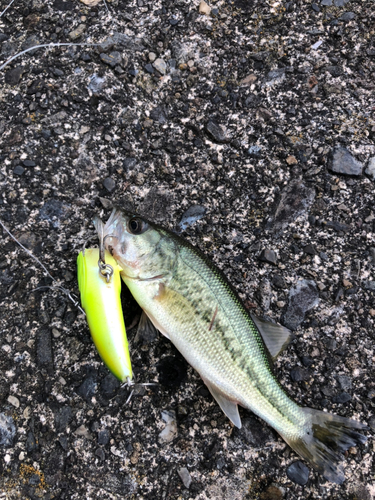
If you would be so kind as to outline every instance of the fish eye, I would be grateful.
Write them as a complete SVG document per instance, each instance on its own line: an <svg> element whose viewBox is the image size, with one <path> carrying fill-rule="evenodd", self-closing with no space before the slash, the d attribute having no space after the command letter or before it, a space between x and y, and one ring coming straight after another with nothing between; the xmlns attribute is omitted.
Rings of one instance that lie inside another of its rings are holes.
<svg viewBox="0 0 375 500"><path fill-rule="evenodd" d="M131 234L137 235L141 234L146 231L148 227L147 223L142 220L142 219L135 217L134 217L129 220L128 225L128 229Z"/></svg>

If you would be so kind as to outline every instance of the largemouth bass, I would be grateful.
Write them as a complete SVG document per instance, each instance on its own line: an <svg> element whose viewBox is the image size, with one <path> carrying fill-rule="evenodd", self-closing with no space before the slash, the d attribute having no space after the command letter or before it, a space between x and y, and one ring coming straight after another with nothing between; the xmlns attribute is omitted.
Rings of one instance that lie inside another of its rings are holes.
<svg viewBox="0 0 375 500"><path fill-rule="evenodd" d="M88 248L79 254L77 260L78 282L82 306L85 311L91 335L100 356L111 372L123 382L132 380L132 369L120 297L121 289L120 267L109 252L105 252L105 262L113 268L113 274L108 282L105 277L99 271L98 263L99 259L99 248Z"/></svg>
<svg viewBox="0 0 375 500"><path fill-rule="evenodd" d="M270 358L275 356L289 342L290 332L286 329L258 319L247 312L240 300L221 273L201 252L173 233L127 211L115 209L105 225L98 218L94 222L98 233L105 237L105 245L122 269L121 276L136 300L155 327L163 334L169 338L190 364L197 370L213 396L224 412L237 427L241 427L238 404L252 411L273 427L292 448L330 481L341 484L345 478L340 453L367 440L360 432L367 427L356 421L309 408L299 407L285 392L273 374Z"/></svg>

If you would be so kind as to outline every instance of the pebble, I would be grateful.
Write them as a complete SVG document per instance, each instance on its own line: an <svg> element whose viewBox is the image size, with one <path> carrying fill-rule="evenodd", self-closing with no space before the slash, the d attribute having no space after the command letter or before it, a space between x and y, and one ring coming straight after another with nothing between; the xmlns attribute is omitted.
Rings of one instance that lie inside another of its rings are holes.
<svg viewBox="0 0 375 500"><path fill-rule="evenodd" d="M264 249L259 256L259 260L265 262L270 263L276 265L277 263L277 257L275 251L273 250L268 249Z"/></svg>
<svg viewBox="0 0 375 500"><path fill-rule="evenodd" d="M174 411L168 411L166 410L161 412L161 416L164 422L166 422L166 426L158 436L160 443L167 443L172 441L177 435L177 428L176 415Z"/></svg>
<svg viewBox="0 0 375 500"><path fill-rule="evenodd" d="M94 73L91 78L88 87L88 89L95 93L96 93L100 92L103 88L105 84L106 80L105 77L101 77Z"/></svg>
<svg viewBox="0 0 375 500"><path fill-rule="evenodd" d="M209 16L211 12L211 7L203 0L201 0L200 4L199 5L199 13L205 15Z"/></svg>
<svg viewBox="0 0 375 500"><path fill-rule="evenodd" d="M269 87L280 83L286 78L285 68L277 68L279 69L272 70L267 74L266 79L264 85Z"/></svg>
<svg viewBox="0 0 375 500"><path fill-rule="evenodd" d="M109 54L103 53L100 54L100 59L106 64L113 68L118 65L121 65L122 61L122 57L120 53L116 51L110 53Z"/></svg>
<svg viewBox="0 0 375 500"><path fill-rule="evenodd" d="M294 165L298 164L298 160L293 156L288 156L286 159L286 163L289 165Z"/></svg>
<svg viewBox="0 0 375 500"><path fill-rule="evenodd" d="M98 432L98 444L104 446L108 444L110 440L110 433L108 429L103 429Z"/></svg>
<svg viewBox="0 0 375 500"><path fill-rule="evenodd" d="M334 0L321 0L321 5L324 6L332 6L332 1Z"/></svg>
<svg viewBox="0 0 375 500"><path fill-rule="evenodd" d="M40 368L45 368L51 375L53 372L53 359L52 342L52 338L51 331L49 327L40 327L37 333L36 345L37 363Z"/></svg>
<svg viewBox="0 0 375 500"><path fill-rule="evenodd" d="M333 172L345 175L360 176L362 173L363 168L363 164L354 158L350 152L346 148L338 146L333 149L329 169Z"/></svg>
<svg viewBox="0 0 375 500"><path fill-rule="evenodd" d="M14 168L13 173L16 175L20 175L18 176L24 175L22 174L26 171L25 170L21 165L18 165Z"/></svg>
<svg viewBox="0 0 375 500"><path fill-rule="evenodd" d="M77 428L74 432L75 435L79 437L83 437L87 439L91 440L92 438L91 434L87 428L83 423L82 425Z"/></svg>
<svg viewBox="0 0 375 500"><path fill-rule="evenodd" d="M254 145L249 147L248 152L249 156L253 158L260 158L262 154L262 149L260 146Z"/></svg>
<svg viewBox="0 0 375 500"><path fill-rule="evenodd" d="M96 377L96 373L95 371L91 371L85 378L83 382L78 388L76 392L80 396L88 402L90 402L96 391L97 387Z"/></svg>
<svg viewBox="0 0 375 500"><path fill-rule="evenodd" d="M249 86L256 82L257 78L258 77L254 74L250 74L244 78L240 81L240 86L243 87Z"/></svg>
<svg viewBox="0 0 375 500"><path fill-rule="evenodd" d="M343 404L346 403L352 399L352 396L349 394L345 392L342 392L342 393L333 397L332 400L335 403Z"/></svg>
<svg viewBox="0 0 375 500"><path fill-rule="evenodd" d="M311 206L315 198L315 189L312 187L308 187L299 180L292 180L289 185L282 190L280 200L274 216L270 218L266 226L267 229L273 229L277 234L285 228L298 217L304 214Z"/></svg>
<svg viewBox="0 0 375 500"><path fill-rule="evenodd" d="M18 84L24 71L24 68L20 66L17 67L7 71L4 77L5 83L9 85L13 86Z"/></svg>
<svg viewBox="0 0 375 500"><path fill-rule="evenodd" d="M187 227L191 225L195 222L201 219L205 216L206 212L206 208L200 205L193 205L186 210L182 216L180 221L178 225L179 225L180 232L181 231L185 231Z"/></svg>
<svg viewBox="0 0 375 500"><path fill-rule="evenodd" d="M152 64L149 63L145 65L144 68L148 73L153 74L154 72L154 66L153 68Z"/></svg>
<svg viewBox="0 0 375 500"><path fill-rule="evenodd" d="M110 193L111 193L115 190L116 186L116 182L111 178L109 177L105 179L104 178L103 184L104 188Z"/></svg>
<svg viewBox="0 0 375 500"><path fill-rule="evenodd" d="M12 446L14 438L16 434L16 429L13 418L4 414L5 413L0 413L0 446L8 447Z"/></svg>
<svg viewBox="0 0 375 500"><path fill-rule="evenodd" d="M7 401L11 404L16 408L19 408L20 404L20 402L18 398L12 395L9 395L7 399Z"/></svg>
<svg viewBox="0 0 375 500"><path fill-rule="evenodd" d="M215 122L210 120L207 124L206 123L205 129L207 133L215 142L220 143L226 143L230 141L230 137L228 136L224 127Z"/></svg>
<svg viewBox="0 0 375 500"><path fill-rule="evenodd" d="M370 158L369 162L365 171L366 174L369 175L372 180L375 181L375 157L371 157L373 158Z"/></svg>
<svg viewBox="0 0 375 500"><path fill-rule="evenodd" d="M36 163L32 160L24 160L23 163L24 166L27 167L35 167L36 165Z"/></svg>
<svg viewBox="0 0 375 500"><path fill-rule="evenodd" d="M292 287L289 293L287 309L283 316L282 322L284 326L292 330L297 329L299 325L304 321L305 313L314 307L319 303L319 295L317 287L314 281L302 279L298 281L296 285Z"/></svg>
<svg viewBox="0 0 375 500"><path fill-rule="evenodd" d="M72 410L70 406L65 406L59 409L58 409L54 415L54 419L55 427L57 433L64 432L66 432L67 426L69 425L73 418L73 414Z"/></svg>
<svg viewBox="0 0 375 500"><path fill-rule="evenodd" d="M69 37L72 41L77 39L84 33L86 29L86 25L84 24L80 24L78 27L69 33Z"/></svg>
<svg viewBox="0 0 375 500"><path fill-rule="evenodd" d="M102 381L100 385L100 391L103 396L107 398L110 398L114 396L118 390L121 384L119 380L114 376L110 373L102 380Z"/></svg>
<svg viewBox="0 0 375 500"><path fill-rule="evenodd" d="M165 75L167 70L167 66L166 62L162 59L161 58L157 58L153 63L153 66L160 74Z"/></svg>
<svg viewBox="0 0 375 500"><path fill-rule="evenodd" d="M295 483L300 485L302 486L306 485L309 477L309 470L306 466L305 464L300 461L297 461L293 463L285 470L289 479Z"/></svg>
<svg viewBox="0 0 375 500"><path fill-rule="evenodd" d="M185 487L185 488L189 488L191 484L192 480L191 476L187 468L183 467L178 470L178 474L182 481Z"/></svg>

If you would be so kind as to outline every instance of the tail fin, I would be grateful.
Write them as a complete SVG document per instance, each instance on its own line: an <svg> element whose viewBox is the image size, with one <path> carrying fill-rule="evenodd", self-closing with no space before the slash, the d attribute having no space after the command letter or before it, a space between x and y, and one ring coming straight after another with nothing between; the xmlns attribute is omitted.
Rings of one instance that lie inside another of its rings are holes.
<svg viewBox="0 0 375 500"><path fill-rule="evenodd" d="M353 420L309 408L303 408L306 418L306 422L304 427L305 431L304 435L297 439L285 439L288 443L299 455L305 459L319 472L327 479L332 482L339 484L343 483L345 479L343 467L341 463L342 457L341 453L345 452L349 448L366 442L367 438L358 431L368 429L365 425Z"/></svg>

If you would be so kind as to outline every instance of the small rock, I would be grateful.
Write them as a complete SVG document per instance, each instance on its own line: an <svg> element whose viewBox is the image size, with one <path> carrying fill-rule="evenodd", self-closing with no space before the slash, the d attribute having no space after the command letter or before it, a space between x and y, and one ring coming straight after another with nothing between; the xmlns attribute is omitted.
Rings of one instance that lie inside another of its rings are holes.
<svg viewBox="0 0 375 500"><path fill-rule="evenodd" d="M340 146L336 146L332 152L332 156L330 164L329 169L333 172L346 175L359 176L362 174L363 164L354 158L350 152L347 149Z"/></svg>
<svg viewBox="0 0 375 500"><path fill-rule="evenodd" d="M373 158L370 158L368 165L365 171L366 174L369 175L372 180L375 181L375 157L371 157Z"/></svg>
<svg viewBox="0 0 375 500"><path fill-rule="evenodd" d="M343 21L348 22L354 19L356 16L354 12L345 12L344 14L340 16L339 20Z"/></svg>
<svg viewBox="0 0 375 500"><path fill-rule="evenodd" d="M56 412L54 416L55 428L57 433L64 432L66 432L67 427L73 419L73 415L71 407L67 406L61 408Z"/></svg>
<svg viewBox="0 0 375 500"><path fill-rule="evenodd" d="M321 5L324 6L332 6L332 0L321 0Z"/></svg>
<svg viewBox="0 0 375 500"><path fill-rule="evenodd" d="M148 56L149 60L151 63L155 61L157 57L157 55L153 52L149 52Z"/></svg>
<svg viewBox="0 0 375 500"><path fill-rule="evenodd" d="M350 390L352 387L352 381L350 377L346 375L338 375L337 378L337 380L341 388L344 391Z"/></svg>
<svg viewBox="0 0 375 500"><path fill-rule="evenodd" d="M53 360L52 343L52 339L51 330L47 327L43 327L38 330L37 334L36 345L37 363L40 368L45 368L49 373L53 373Z"/></svg>
<svg viewBox="0 0 375 500"><path fill-rule="evenodd" d="M253 158L259 158L262 156L261 151L262 153L262 149L260 146L254 145L249 147L248 152L249 156Z"/></svg>
<svg viewBox="0 0 375 500"><path fill-rule="evenodd" d="M351 282L346 279L343 279L342 282L343 286L347 288L347 287L351 287L353 286Z"/></svg>
<svg viewBox="0 0 375 500"><path fill-rule="evenodd" d="M242 79L240 83L240 86L243 87L249 86L252 84L257 80L257 76L254 74L249 74L249 75Z"/></svg>
<svg viewBox="0 0 375 500"><path fill-rule="evenodd" d="M299 382L309 380L310 376L310 375L307 370L297 366L297 367L291 370L290 375L291 379L295 382Z"/></svg>
<svg viewBox="0 0 375 500"><path fill-rule="evenodd" d="M153 62L153 66L160 74L165 75L167 70L167 65L165 61L163 59L159 58Z"/></svg>
<svg viewBox="0 0 375 500"><path fill-rule="evenodd" d="M11 447L13 443L14 438L16 434L16 429L13 418L4 414L5 413L0 413L0 446Z"/></svg>
<svg viewBox="0 0 375 500"><path fill-rule="evenodd" d="M16 175L20 175L18 176L24 175L22 174L26 171L25 170L21 165L18 165L14 168L13 173Z"/></svg>
<svg viewBox="0 0 375 500"><path fill-rule="evenodd" d="M310 245L305 246L303 250L305 251L303 252L309 255L316 255L317 253L313 245L309 244Z"/></svg>
<svg viewBox="0 0 375 500"><path fill-rule="evenodd" d="M36 163L32 160L24 160L23 163L24 166L27 167L35 167L36 165Z"/></svg>
<svg viewBox="0 0 375 500"><path fill-rule="evenodd" d="M111 178L109 177L105 179L104 178L103 185L108 192L111 193L115 190L116 186L116 182Z"/></svg>
<svg viewBox="0 0 375 500"><path fill-rule="evenodd" d="M207 133L215 142L220 143L226 143L230 142L230 138L227 134L226 131L223 126L220 125L213 121L209 121L206 125L205 128Z"/></svg>
<svg viewBox="0 0 375 500"><path fill-rule="evenodd" d="M97 93L101 91L105 85L106 79L103 77L98 76L95 72L91 78L88 87L93 93Z"/></svg>
<svg viewBox="0 0 375 500"><path fill-rule="evenodd" d="M294 165L298 164L298 160L293 156L288 156L286 159L287 164L290 165Z"/></svg>
<svg viewBox="0 0 375 500"><path fill-rule="evenodd" d="M292 330L294 330L304 321L305 313L317 305L319 301L319 295L317 287L314 281L302 279L298 281L296 285L292 287L289 293L288 304L286 312L284 313L282 322L284 326Z"/></svg>
<svg viewBox="0 0 375 500"><path fill-rule="evenodd" d="M342 393L333 397L332 400L335 403L343 404L346 403L352 399L352 396L349 394L345 392Z"/></svg>
<svg viewBox="0 0 375 500"><path fill-rule="evenodd" d="M203 0L201 0L200 4L199 5L199 13L205 15L209 16L211 12L211 7Z"/></svg>
<svg viewBox="0 0 375 500"><path fill-rule="evenodd" d="M195 222L201 219L205 216L206 212L206 208L202 206L198 205L193 205L186 210L182 216L180 221L178 225L181 231L184 231L187 227L191 225Z"/></svg>
<svg viewBox="0 0 375 500"><path fill-rule="evenodd" d="M109 54L103 53L100 54L100 59L106 64L113 68L118 65L121 65L122 61L122 58L120 53L116 51L114 51Z"/></svg>
<svg viewBox="0 0 375 500"><path fill-rule="evenodd" d="M90 440L92 437L88 429L82 424L81 426L77 428L74 432L75 435L79 437L83 437Z"/></svg>
<svg viewBox="0 0 375 500"><path fill-rule="evenodd" d="M20 404L20 402L18 398L12 395L9 395L7 401L11 404L16 408L19 408Z"/></svg>
<svg viewBox="0 0 375 500"><path fill-rule="evenodd" d="M289 466L286 471L288 478L295 483L300 485L302 486L306 485L309 477L309 469L300 461L296 461Z"/></svg>
<svg viewBox="0 0 375 500"><path fill-rule="evenodd" d="M5 83L9 85L13 86L18 84L24 71L24 68L20 66L17 67L7 71L4 77Z"/></svg>
<svg viewBox="0 0 375 500"><path fill-rule="evenodd" d="M72 41L77 39L84 33L86 29L86 25L84 24L80 24L77 28L69 33L69 37Z"/></svg>
<svg viewBox="0 0 375 500"><path fill-rule="evenodd" d="M192 480L192 479L188 470L188 469L184 467L178 470L178 474L180 477L185 487L188 488L190 487Z"/></svg>
<svg viewBox="0 0 375 500"><path fill-rule="evenodd" d="M331 228L338 232L345 232L345 233L350 231L351 227L350 225L336 221L329 221L325 223L325 225L326 227Z"/></svg>
<svg viewBox="0 0 375 500"><path fill-rule="evenodd" d="M159 442L164 443L171 442L177 435L177 428L176 415L174 411L162 411L161 413L162 419L166 422L166 426L163 430L159 435Z"/></svg>
<svg viewBox="0 0 375 500"><path fill-rule="evenodd" d="M153 68L152 64L149 63L145 65L144 68L148 73L153 74L154 72L154 66Z"/></svg>
<svg viewBox="0 0 375 500"><path fill-rule="evenodd" d="M276 288L282 289L285 288L286 284L284 279L282 276L278 275L274 275L272 278L272 285Z"/></svg>
<svg viewBox="0 0 375 500"><path fill-rule="evenodd" d="M305 213L312 204L315 198L315 189L312 187L307 187L299 180L292 180L290 184L283 189L274 217L270 218L266 227L267 229L272 228L274 232L279 233L298 217Z"/></svg>
<svg viewBox="0 0 375 500"><path fill-rule="evenodd" d="M98 432L98 444L104 446L108 444L110 440L110 434L108 429L103 429Z"/></svg>
<svg viewBox="0 0 375 500"><path fill-rule="evenodd" d="M367 290L371 291L375 291L375 281L365 281L363 284L364 289Z"/></svg>
<svg viewBox="0 0 375 500"><path fill-rule="evenodd" d="M104 397L109 398L113 397L115 395L121 384L119 380L114 376L110 373L102 380L102 381L100 385L100 391Z"/></svg>
<svg viewBox="0 0 375 500"><path fill-rule="evenodd" d="M272 86L281 83L285 78L285 68L277 68L279 69L272 70L268 73L266 77L265 86Z"/></svg>
<svg viewBox="0 0 375 500"><path fill-rule="evenodd" d="M259 257L259 260L270 263L276 265L277 261L277 257L275 252L273 250L267 249L263 249Z"/></svg>

